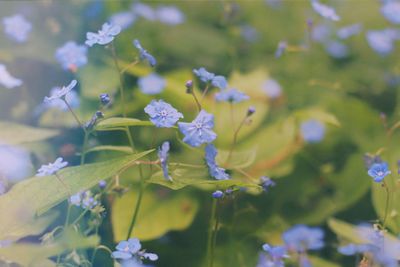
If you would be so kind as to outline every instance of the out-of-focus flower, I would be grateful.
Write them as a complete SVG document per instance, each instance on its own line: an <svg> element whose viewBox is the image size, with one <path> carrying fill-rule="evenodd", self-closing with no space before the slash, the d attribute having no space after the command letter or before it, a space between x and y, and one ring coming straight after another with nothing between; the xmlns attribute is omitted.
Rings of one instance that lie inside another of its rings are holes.
<svg viewBox="0 0 400 267"><path fill-rule="evenodd" d="M268 192L269 188L274 187L276 184L272 179L266 176L262 176L260 179L260 184L264 191L267 192Z"/></svg>
<svg viewBox="0 0 400 267"><path fill-rule="evenodd" d="M320 43L324 43L329 40L331 35L332 31L331 27L327 24L323 23L324 24L319 24L312 27L311 36L312 40L313 40Z"/></svg>
<svg viewBox="0 0 400 267"><path fill-rule="evenodd" d="M91 47L95 44L104 45L111 43L114 39L116 35L118 35L121 31L121 27L118 25L112 25L108 23L104 23L102 26L101 31L100 29L97 33L89 32L86 35L87 41L86 39L85 44Z"/></svg>
<svg viewBox="0 0 400 267"><path fill-rule="evenodd" d="M322 229L318 228L314 228L303 225L297 225L284 232L282 237L286 245L289 250L293 250L297 252L304 252L308 250L317 250L321 249L324 245L323 239L324 233Z"/></svg>
<svg viewBox="0 0 400 267"><path fill-rule="evenodd" d="M237 90L238 89L230 89L228 90L224 90L220 92L215 95L215 99L219 102L223 102L238 103L249 99L249 96L242 92Z"/></svg>
<svg viewBox="0 0 400 267"><path fill-rule="evenodd" d="M100 97L100 101L102 105L107 105L111 102L111 98L110 98L109 94L105 93L101 94L100 93L99 99Z"/></svg>
<svg viewBox="0 0 400 267"><path fill-rule="evenodd" d="M218 75L214 77L211 81L212 86L216 87L220 89L225 89L227 86L227 81L225 77L220 75Z"/></svg>
<svg viewBox="0 0 400 267"><path fill-rule="evenodd" d="M26 18L19 14L17 14L9 17L4 17L2 21L3 22L4 30L6 34L10 39L20 43L26 42L32 29L32 26L30 22L25 19Z"/></svg>
<svg viewBox="0 0 400 267"><path fill-rule="evenodd" d="M12 76L11 75L7 70L5 65L1 64L0 65L0 84L8 89L11 89L22 85L23 84L22 80L20 80Z"/></svg>
<svg viewBox="0 0 400 267"><path fill-rule="evenodd" d="M369 46L379 54L383 55L383 56L387 55L393 51L394 47L393 40L393 36L389 33L391 32L383 30L381 31L368 31L366 35L366 36Z"/></svg>
<svg viewBox="0 0 400 267"><path fill-rule="evenodd" d="M68 86L64 86L60 89L56 91L48 97L46 96L44 99L44 103L47 103L54 100L59 99L63 100L67 98L66 97L72 90L75 86L76 86L77 82L76 80L72 80Z"/></svg>
<svg viewBox="0 0 400 267"><path fill-rule="evenodd" d="M154 67L157 63L156 59L143 48L140 43L139 40L135 39L133 42L133 44L139 51L141 61L142 60L148 61L151 67Z"/></svg>
<svg viewBox="0 0 400 267"><path fill-rule="evenodd" d="M22 148L16 146L4 145L0 145L0 179L4 179L6 183L7 182L16 183L28 177L32 174L33 170L33 166L31 160L29 152ZM5 185L3 182L3 186Z"/></svg>
<svg viewBox="0 0 400 267"><path fill-rule="evenodd" d="M44 103L44 108L54 108L58 109L62 111L68 111L68 108L64 101L59 98L55 98L51 101L48 101ZM77 92L72 90L73 91L71 91L65 95L65 99L68 103L72 109L78 108L80 105L80 100L79 96ZM50 97L57 95L58 93L61 89L60 87L55 87L51 89L50 93Z"/></svg>
<svg viewBox="0 0 400 267"><path fill-rule="evenodd" d="M385 177L390 174L391 174L391 172L387 163L386 162L382 162L380 163L376 163L371 166L368 171L368 175L372 177L373 178L375 182L382 182Z"/></svg>
<svg viewBox="0 0 400 267"><path fill-rule="evenodd" d="M346 26L339 29L338 29L336 33L339 38L342 39L346 39L352 36L356 35L360 33L362 29L362 25L360 24L351 24L353 25Z"/></svg>
<svg viewBox="0 0 400 267"><path fill-rule="evenodd" d="M37 172L36 176L48 176L52 175L56 173L60 170L68 165L68 162L64 162L63 159L64 158L58 157L54 163L50 163L46 165L42 165Z"/></svg>
<svg viewBox="0 0 400 267"><path fill-rule="evenodd" d="M226 180L230 178L230 176L226 173L224 168L219 167L216 162L217 150L213 144L208 144L205 148L205 157L209 172L212 177L218 180Z"/></svg>
<svg viewBox="0 0 400 267"><path fill-rule="evenodd" d="M265 266L278 267L284 267L284 259L289 257L289 256L285 247L283 246L270 246L269 244L265 244L262 246L263 250L268 254L266 261L271 263L269 264L271 265L265 264Z"/></svg>
<svg viewBox="0 0 400 267"><path fill-rule="evenodd" d="M137 16L142 17L148 20L152 21L156 20L156 13L154 9L150 6L149 5L137 2L131 6L131 8L132 12Z"/></svg>
<svg viewBox="0 0 400 267"><path fill-rule="evenodd" d="M158 154L158 155L161 165L163 173L165 179L169 181L172 181L172 179L168 172L168 154L170 147L170 145L168 141L167 141L163 143L159 149Z"/></svg>
<svg viewBox="0 0 400 267"><path fill-rule="evenodd" d="M381 11L385 18L391 22L392 23L396 24L400 24L400 2L396 1L386 1L383 5L381 9Z"/></svg>
<svg viewBox="0 0 400 267"><path fill-rule="evenodd" d="M281 57L286 50L288 45L289 44L285 41L280 41L278 44L278 46L275 52L275 57L277 58Z"/></svg>
<svg viewBox="0 0 400 267"><path fill-rule="evenodd" d="M123 30L124 30L128 28L135 22L136 18L136 17L132 12L128 11L123 11L125 12L121 12L113 14L110 18L109 21L111 25L117 25L122 28L120 29Z"/></svg>
<svg viewBox="0 0 400 267"><path fill-rule="evenodd" d="M281 96L282 92L281 86L280 85L276 80L272 79L269 79L265 81L264 82L262 85L262 89L270 99L275 99Z"/></svg>
<svg viewBox="0 0 400 267"><path fill-rule="evenodd" d="M181 24L185 21L185 17L181 10L174 6L161 6L156 9L156 16L158 20L162 23L170 25L176 25Z"/></svg>
<svg viewBox="0 0 400 267"><path fill-rule="evenodd" d="M315 143L319 142L324 138L325 134L325 128L324 124L323 124L317 120L313 119L311 119L302 123L300 127L301 133L304 140L310 143Z"/></svg>
<svg viewBox="0 0 400 267"><path fill-rule="evenodd" d="M331 7L324 4L319 3L317 0L311 0L311 2L312 6L316 13L325 18L335 21L339 21L340 19L340 18L336 13L335 9L334 9Z"/></svg>
<svg viewBox="0 0 400 267"><path fill-rule="evenodd" d="M360 253L360 254L364 253L368 251L372 251L373 249L374 248L370 245L366 244L349 244L344 246L338 247L338 252L344 255L349 256L354 255Z"/></svg>
<svg viewBox="0 0 400 267"><path fill-rule="evenodd" d="M216 191L212 193L212 197L218 199L222 198L224 196L224 192L223 192L220 190L216 190Z"/></svg>
<svg viewBox="0 0 400 267"><path fill-rule="evenodd" d="M214 124L214 116L208 113L204 110L201 110L197 116L191 123L187 123L181 122L178 123L179 129L185 136L183 139L184 142L194 147L197 147L204 143L210 143L214 141L217 136L215 132L213 132Z"/></svg>
<svg viewBox="0 0 400 267"><path fill-rule="evenodd" d="M140 78L139 77L138 84L139 88L143 93L151 95L157 94L161 93L164 89L166 85L166 82L164 78L163 78L159 75L155 73L152 73L148 75Z"/></svg>
<svg viewBox="0 0 400 267"><path fill-rule="evenodd" d="M206 83L212 81L212 80L215 76L215 74L207 71L204 67L202 67L198 69L193 69L193 73L202 81Z"/></svg>
<svg viewBox="0 0 400 267"><path fill-rule="evenodd" d="M144 111L150 116L150 121L157 127L164 127L166 128L173 127L179 119L183 117L182 113L179 112L168 103L167 103L162 100L153 100L145 107Z"/></svg>
<svg viewBox="0 0 400 267"><path fill-rule="evenodd" d="M251 43L256 42L259 38L259 34L257 30L253 27L249 25L242 25L240 28L240 33L241 35L246 41Z"/></svg>
<svg viewBox="0 0 400 267"><path fill-rule="evenodd" d="M327 43L325 48L328 54L333 57L338 59L342 59L347 57L349 55L349 51L348 47L344 44L340 42L336 41L332 41L328 43Z"/></svg>
<svg viewBox="0 0 400 267"><path fill-rule="evenodd" d="M65 70L70 70L75 72L78 68L83 66L87 64L88 60L87 59L87 47L83 45L79 45L72 41L70 41L66 43L61 47L56 50L55 57Z"/></svg>

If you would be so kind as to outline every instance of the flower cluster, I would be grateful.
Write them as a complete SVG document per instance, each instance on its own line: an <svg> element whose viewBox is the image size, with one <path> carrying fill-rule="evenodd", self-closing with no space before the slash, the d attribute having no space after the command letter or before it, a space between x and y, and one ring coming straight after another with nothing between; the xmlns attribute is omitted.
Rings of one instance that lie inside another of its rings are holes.
<svg viewBox="0 0 400 267"><path fill-rule="evenodd" d="M50 163L46 165L42 165L38 170L36 176L49 176L55 174L60 170L68 165L68 162L63 161L63 158L60 157L56 159L57 160L53 163Z"/></svg>
<svg viewBox="0 0 400 267"><path fill-rule="evenodd" d="M141 250L141 244L138 238L131 238L126 241L121 241L116 247L116 251L112 252L111 256L119 262L120 262L122 266L142 266L142 261L145 259L152 261L158 260L158 256L153 253L148 253L144 250Z"/></svg>
<svg viewBox="0 0 400 267"><path fill-rule="evenodd" d="M84 43L88 46L91 47L95 44L104 45L106 45L110 43L114 40L115 36L119 34L121 31L121 27L117 25L112 25L108 23L104 23L101 28L97 33L89 32L86 35L87 39Z"/></svg>
<svg viewBox="0 0 400 267"><path fill-rule="evenodd" d="M202 67L198 69L193 69L193 72L202 82L207 83L211 83L211 85L220 89L225 89L227 86L227 82L225 77L220 75L216 75L213 73L209 72L203 67Z"/></svg>
<svg viewBox="0 0 400 267"><path fill-rule="evenodd" d="M77 206L77 207L81 207L84 209L92 209L98 205L99 203L96 199L96 198L90 190L83 192L79 192L76 194L71 196L69 200L71 204Z"/></svg>

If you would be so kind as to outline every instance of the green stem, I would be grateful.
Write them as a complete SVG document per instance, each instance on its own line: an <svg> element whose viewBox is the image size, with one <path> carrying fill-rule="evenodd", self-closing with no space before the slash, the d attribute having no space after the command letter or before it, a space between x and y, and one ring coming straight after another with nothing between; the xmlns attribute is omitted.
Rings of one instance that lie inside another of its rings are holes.
<svg viewBox="0 0 400 267"><path fill-rule="evenodd" d="M239 125L237 129L234 131L232 144L228 154L227 161L226 159L225 165L230 161L233 151L237 142L238 134L239 133L241 129L244 125L248 117L248 115L246 115ZM233 117L234 119L233 112L233 106L231 102L230 106L231 108L232 126L233 124Z"/></svg>
<svg viewBox="0 0 400 267"><path fill-rule="evenodd" d="M193 89L192 88L191 93L195 101L199 112L202 110L201 104L200 103Z"/></svg>
<svg viewBox="0 0 400 267"><path fill-rule="evenodd" d="M90 261L93 267L93 264L97 251L101 249L106 251L111 254L112 254L112 252L108 247L101 245L100 245L95 248L91 257L91 261Z"/></svg>
<svg viewBox="0 0 400 267"><path fill-rule="evenodd" d="M69 202L68 200L68 205L66 217L63 229L63 233L68 226L71 212L71 207L72 207L70 203ZM56 266L58 266L60 262L62 253L59 253L57 257Z"/></svg>
<svg viewBox="0 0 400 267"><path fill-rule="evenodd" d="M114 42L111 42L111 50L112 56L116 69L118 73L120 85L119 87L120 89L121 105L122 109L123 117L126 117L125 101L124 92L124 86L122 73L118 62L116 51L114 44Z"/></svg>
<svg viewBox="0 0 400 267"><path fill-rule="evenodd" d="M207 246L207 265L208 267L212 267L213 265L214 251L215 243L214 245L216 232L217 230L218 229L214 228L218 226L218 220L216 219L217 215L217 210L218 200L214 199L213 198L211 213L209 229L208 233Z"/></svg>
<svg viewBox="0 0 400 267"><path fill-rule="evenodd" d="M86 209L73 221L72 225L74 225L78 223L84 216L87 212L88 211L90 210Z"/></svg>
<svg viewBox="0 0 400 267"><path fill-rule="evenodd" d="M210 86L208 82L202 94L201 98L201 102L202 102L208 91Z"/></svg>
<svg viewBox="0 0 400 267"><path fill-rule="evenodd" d="M385 210L384 216L382 224L383 225L383 229L385 229L387 217L388 215L389 206L389 202L390 194L389 189L385 181L383 181L382 186L383 187L385 188L386 193Z"/></svg>
<svg viewBox="0 0 400 267"><path fill-rule="evenodd" d="M142 178L141 180L138 197L136 203L134 212L129 228L126 239L127 240L129 239L131 235L137 219L139 212L143 196L144 190L144 181Z"/></svg>

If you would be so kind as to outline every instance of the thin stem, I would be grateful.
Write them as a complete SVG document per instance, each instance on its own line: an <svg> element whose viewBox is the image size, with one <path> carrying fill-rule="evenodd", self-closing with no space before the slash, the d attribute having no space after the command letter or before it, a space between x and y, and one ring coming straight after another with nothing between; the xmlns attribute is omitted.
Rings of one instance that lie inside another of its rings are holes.
<svg viewBox="0 0 400 267"><path fill-rule="evenodd" d="M140 62L140 60L136 59L136 60L132 62L120 71L121 74L124 74L129 68L134 66Z"/></svg>
<svg viewBox="0 0 400 267"><path fill-rule="evenodd" d="M141 183L140 185L139 192L135 208L134 212L129 228L126 239L127 240L129 239L131 235L136 222L143 196L144 190L144 181L145 180L141 179Z"/></svg>
<svg viewBox="0 0 400 267"><path fill-rule="evenodd" d="M238 134L245 123L248 117L247 115L246 115L239 125L237 129L234 131L232 145L230 150L229 151L227 159L225 163L225 165L230 161L233 151L237 142ZM233 115L233 109L232 107L231 111L232 117Z"/></svg>
<svg viewBox="0 0 400 267"><path fill-rule="evenodd" d="M121 105L122 109L123 117L126 117L125 101L124 92L124 86L122 73L118 62L116 51L114 44L114 42L111 42L111 46L110 44L112 56L119 78L120 86Z"/></svg>
<svg viewBox="0 0 400 267"><path fill-rule="evenodd" d="M84 216L87 212L88 211L90 210L86 209L73 221L72 225L74 225L78 223Z"/></svg>
<svg viewBox="0 0 400 267"><path fill-rule="evenodd" d="M385 188L386 193L385 210L384 216L382 224L383 225L383 229L385 229L386 220L388 215L389 203L389 198L390 196L389 189L385 181L383 181L382 186L383 187Z"/></svg>
<svg viewBox="0 0 400 267"><path fill-rule="evenodd" d="M97 251L101 249L106 251L111 254L112 254L112 251L107 247L103 245L100 245L95 248L91 257L91 261L90 261L93 267L93 264Z"/></svg>
<svg viewBox="0 0 400 267"><path fill-rule="evenodd" d="M192 94L192 95L195 101L199 112L202 110L201 104L200 103L193 89L189 92Z"/></svg>
<svg viewBox="0 0 400 267"><path fill-rule="evenodd" d="M209 83L208 82L202 94L201 98L201 102L202 102L208 91L210 87Z"/></svg>
<svg viewBox="0 0 400 267"><path fill-rule="evenodd" d="M213 244L214 240L214 234L216 221L217 209L217 201L219 200L213 199L211 213L209 229L207 243L207 265L208 267L212 267L213 265L213 260L214 248Z"/></svg>
<svg viewBox="0 0 400 267"><path fill-rule="evenodd" d="M56 177L59 181L65 188L68 192L69 196L70 196L72 195L70 190L69 188L65 183L61 177L56 173L55 174Z"/></svg>
<svg viewBox="0 0 400 267"><path fill-rule="evenodd" d="M81 159L80 163L82 166L85 162L85 160L87 149L87 145L89 137L89 133L86 131L85 130L84 138L83 147L82 145Z"/></svg>
<svg viewBox="0 0 400 267"><path fill-rule="evenodd" d="M72 114L74 118L80 126L83 130L84 128L84 131L86 131L82 123L76 114L73 110L69 103L68 102L65 98L61 98L64 102L66 105L68 109Z"/></svg>
<svg viewBox="0 0 400 267"><path fill-rule="evenodd" d="M133 153L135 152L135 149L132 137L130 130L128 126L127 125L124 129L125 133L126 132L129 144L131 148Z"/></svg>

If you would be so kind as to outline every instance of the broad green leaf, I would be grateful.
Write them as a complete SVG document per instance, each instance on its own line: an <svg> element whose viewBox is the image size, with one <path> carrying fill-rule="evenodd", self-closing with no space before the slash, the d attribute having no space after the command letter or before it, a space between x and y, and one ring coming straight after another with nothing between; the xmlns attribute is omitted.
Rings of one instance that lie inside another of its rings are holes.
<svg viewBox="0 0 400 267"><path fill-rule="evenodd" d="M3 144L15 145L18 144L39 141L44 140L55 136L59 134L59 131L51 129L39 128L35 128L28 126L13 123L9 122L0 121L0 145Z"/></svg>
<svg viewBox="0 0 400 267"><path fill-rule="evenodd" d="M150 240L160 237L169 231L176 230L184 230L191 224L197 212L199 206L198 201L187 193L181 192L159 191L158 193L147 190L144 194L141 205L136 224L131 237L136 237L142 240ZM112 212L112 223L115 237L115 241L125 240L132 217L137 199L137 191L131 191L116 199L113 205Z"/></svg>
<svg viewBox="0 0 400 267"><path fill-rule="evenodd" d="M114 67L110 66L92 65L86 66L78 73L82 95L84 97L92 99L97 99L101 93L110 92L110 90L115 91L118 89L119 83L119 77L117 72Z"/></svg>
<svg viewBox="0 0 400 267"><path fill-rule="evenodd" d="M334 218L330 218L328 221L328 225L333 232L337 235L352 243L359 244L364 244L368 242L368 241L362 238L359 234L355 226L350 224Z"/></svg>
<svg viewBox="0 0 400 267"><path fill-rule="evenodd" d="M58 180L56 176L38 177L33 177L17 184L9 191L5 194L0 196L0 216L1 220L0 229L0 240L7 239L15 240L21 237L20 234L24 232L24 229L36 221L37 217L64 200L70 195L90 188L94 186L101 180L106 179L120 172L133 165L136 160L154 151L150 150L144 152L124 157L117 158L109 161L66 168L58 172L58 176L62 179L62 183Z"/></svg>
<svg viewBox="0 0 400 267"><path fill-rule="evenodd" d="M0 258L20 264L23 266L42 267L47 258L51 257L72 249L81 249L95 247L99 243L100 239L98 236L94 236L85 237L70 228L67 228L60 238L57 239L54 243L45 245L29 243L22 243L12 244L11 246L0 248ZM49 264L48 260L46 264Z"/></svg>
<svg viewBox="0 0 400 267"><path fill-rule="evenodd" d="M98 131L103 131L120 130L124 127L129 126L154 126L154 124L149 121L142 121L137 119L131 118L109 118L101 121L95 126L95 130Z"/></svg>
<svg viewBox="0 0 400 267"><path fill-rule="evenodd" d="M218 150L218 154L217 155L216 160L218 164L227 168L244 168L248 167L252 164L253 164L256 158L257 152L257 148L252 148L254 149L243 151L241 151L233 150L231 154L230 151L224 150Z"/></svg>
<svg viewBox="0 0 400 267"><path fill-rule="evenodd" d="M108 145L104 145L102 146L97 146L90 149L86 151L86 154L93 152L108 151L120 152L123 153L128 154L132 154L132 148L128 146L116 146Z"/></svg>

